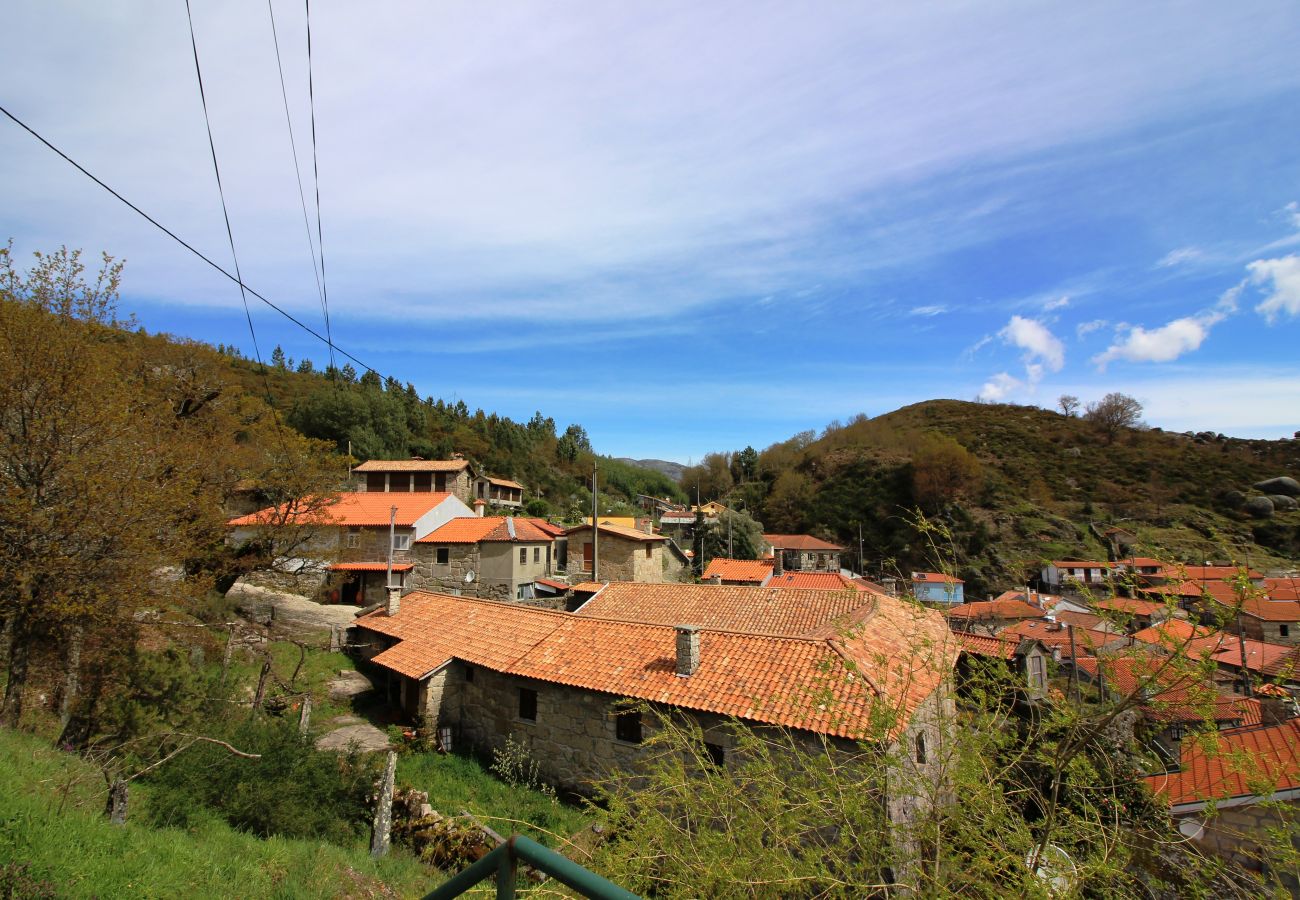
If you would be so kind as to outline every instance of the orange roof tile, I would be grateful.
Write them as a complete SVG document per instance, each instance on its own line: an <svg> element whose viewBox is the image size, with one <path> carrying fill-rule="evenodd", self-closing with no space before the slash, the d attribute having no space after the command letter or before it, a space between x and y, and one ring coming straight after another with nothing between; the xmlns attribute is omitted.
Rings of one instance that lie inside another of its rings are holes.
<svg viewBox="0 0 1300 900"><path fill-rule="evenodd" d="M1264 727L1225 730L1217 734L1217 752L1210 752L1198 741L1185 741L1181 747L1181 771L1146 777L1144 781L1155 793L1167 797L1172 807L1202 801L1247 797L1300 787L1300 720L1292 719L1281 724Z"/></svg>
<svg viewBox="0 0 1300 900"><path fill-rule="evenodd" d="M369 460L353 468L352 472L457 472L468 467L469 463L465 460Z"/></svg>
<svg viewBox="0 0 1300 900"><path fill-rule="evenodd" d="M772 574L774 562L772 558L757 560L741 560L717 557L711 560L705 570L702 577L708 579L717 576L726 581L746 581L758 585Z"/></svg>
<svg viewBox="0 0 1300 900"><path fill-rule="evenodd" d="M525 489L523 485L511 480L489 476L486 476L486 481L494 485L522 490Z"/></svg>
<svg viewBox="0 0 1300 900"><path fill-rule="evenodd" d="M766 587L776 587L792 589L837 590L849 589L869 593L869 588L858 584L853 580L839 573L823 572L786 572L779 576L773 575L762 585Z"/></svg>
<svg viewBox="0 0 1300 900"><path fill-rule="evenodd" d="M301 515L289 511L287 518L291 524L326 525L361 527L389 526L390 510L397 507L396 526L410 527L419 519L452 496L448 493L413 493L347 492L339 495L332 503ZM278 524L286 516L284 507L271 507L229 520L227 524L231 526L248 526Z"/></svg>
<svg viewBox="0 0 1300 900"><path fill-rule="evenodd" d="M912 582L951 584L964 584L963 580L944 573L924 572L912 572Z"/></svg>
<svg viewBox="0 0 1300 900"><path fill-rule="evenodd" d="M1222 581L1236 578L1244 573L1247 578L1253 580L1262 578L1261 573L1245 567L1201 565L1167 564L1161 570L1160 575L1169 579L1198 581Z"/></svg>
<svg viewBox="0 0 1300 900"><path fill-rule="evenodd" d="M944 612L951 618L978 620L1013 620L1041 618L1046 614L1042 609L1019 600L978 601L956 605Z"/></svg>
<svg viewBox="0 0 1300 900"><path fill-rule="evenodd" d="M575 584L572 589L577 592L596 592L601 590L606 586L606 582L599 582L588 581Z"/></svg>
<svg viewBox="0 0 1300 900"><path fill-rule="evenodd" d="M328 567L330 571L357 572L386 572L389 565L385 562L340 562L332 564ZM410 572L415 566L410 563L393 563L392 572Z"/></svg>
<svg viewBox="0 0 1300 900"><path fill-rule="evenodd" d="M641 541L665 541L668 539L658 535L650 534L631 528L606 523L602 521L599 526L599 534L608 535ZM570 535L588 530L592 527L588 523L569 528L565 533Z"/></svg>
<svg viewBox="0 0 1300 900"><path fill-rule="evenodd" d="M764 540L776 549L798 551L842 551L844 548L808 535L797 535L763 534Z"/></svg>
<svg viewBox="0 0 1300 900"><path fill-rule="evenodd" d="M954 632L954 636L963 651L974 655L1006 659L1012 659L1023 640L988 636L965 632Z"/></svg>
<svg viewBox="0 0 1300 900"><path fill-rule="evenodd" d="M1000 637L1014 636L1038 640L1051 649L1059 651L1063 659L1070 657L1071 628L1044 620L1027 620L1010 625L999 632ZM1120 636L1087 628L1074 627L1073 632L1074 647L1076 654L1084 654L1126 640Z"/></svg>
<svg viewBox="0 0 1300 900"><path fill-rule="evenodd" d="M526 520L535 526L553 537L557 537L565 533L565 529L550 522L545 519L537 517L527 517Z"/></svg>
<svg viewBox="0 0 1300 900"><path fill-rule="evenodd" d="M1264 578L1264 588L1270 598L1274 600L1300 600L1300 578L1291 577Z"/></svg>
<svg viewBox="0 0 1300 900"><path fill-rule="evenodd" d="M614 581L576 611L579 616L668 625L688 624L706 628L754 633L798 636L839 619L856 610L874 605L872 595L855 590L825 591L730 585L694 584L650 584Z"/></svg>
<svg viewBox="0 0 1300 900"><path fill-rule="evenodd" d="M1215 663L1239 669L1242 665L1242 645L1245 644L1245 665L1248 670L1286 681L1300 681L1300 647L1273 644L1231 635L1213 655Z"/></svg>
<svg viewBox="0 0 1300 900"><path fill-rule="evenodd" d="M1214 634L1214 629L1204 626L1195 626L1183 619L1170 618L1132 634L1134 640L1148 644L1181 647L1194 639L1207 637Z"/></svg>
<svg viewBox="0 0 1300 900"><path fill-rule="evenodd" d="M422 678L454 657L513 675L686 708L851 738L872 737L873 708L885 701L904 724L919 705L948 677L957 652L936 614L904 603L882 605L861 632L826 639L796 638L707 630L700 631L700 667L689 678L675 675L675 629L669 626L607 620L489 601L416 592L406 596L396 616L376 613L358 619L357 625L404 641L373 660L409 677Z"/></svg>
<svg viewBox="0 0 1300 900"><path fill-rule="evenodd" d="M452 519L415 542L423 544L464 544L486 542L537 542L550 543L553 537L528 520L501 516L465 516Z"/></svg>
<svg viewBox="0 0 1300 900"><path fill-rule="evenodd" d="M1167 609L1166 603L1160 602L1143 600L1125 597L1113 597L1094 604L1097 608L1114 612L1137 616L1150 616L1159 611Z"/></svg>

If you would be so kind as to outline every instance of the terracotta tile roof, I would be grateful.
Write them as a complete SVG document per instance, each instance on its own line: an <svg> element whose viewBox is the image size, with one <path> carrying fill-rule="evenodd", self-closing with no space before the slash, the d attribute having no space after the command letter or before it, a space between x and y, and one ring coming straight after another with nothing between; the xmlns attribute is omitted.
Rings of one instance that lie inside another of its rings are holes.
<svg viewBox="0 0 1300 900"><path fill-rule="evenodd" d="M665 541L668 539L663 536L645 533L634 528L630 528L618 525L607 524L602 520L599 526L599 534L608 535L639 541ZM568 529L565 533L570 535L588 530L592 527L588 523Z"/></svg>
<svg viewBox="0 0 1300 900"><path fill-rule="evenodd" d="M1083 613L1066 610L1055 613L1055 620L1061 624L1104 631L1114 631L1115 627L1103 617L1088 613Z"/></svg>
<svg viewBox="0 0 1300 900"><path fill-rule="evenodd" d="M1125 597L1113 597L1094 604L1097 608L1109 611L1135 616L1151 616L1159 611L1167 610L1167 605L1162 602L1143 600Z"/></svg>
<svg viewBox="0 0 1300 900"><path fill-rule="evenodd" d="M839 619L854 611L875 604L872 595L855 590L805 590L735 585L689 584L650 584L627 582L613 582L576 611L579 616L667 625L690 624L705 628L790 636L798 636Z"/></svg>
<svg viewBox="0 0 1300 900"><path fill-rule="evenodd" d="M959 645L964 652L980 656L999 658L1009 660L1014 658L1022 640L988 636L965 632L953 632Z"/></svg>
<svg viewBox="0 0 1300 900"><path fill-rule="evenodd" d="M346 492L338 495L336 501L312 513L290 517L293 524L326 525L361 527L389 526L391 507L397 507L396 526L410 527L419 519L452 496L448 493L410 493ZM276 522L283 508L272 507L229 520L228 526L266 525Z"/></svg>
<svg viewBox="0 0 1300 900"><path fill-rule="evenodd" d="M869 588L857 584L854 580L839 573L821 572L786 572L780 576L773 575L764 583L764 587L776 587L793 589L836 590L850 589L869 593Z"/></svg>
<svg viewBox="0 0 1300 900"><path fill-rule="evenodd" d="M1109 562L1099 561L1073 560L1056 560L1051 562L1051 565L1057 568L1081 568L1109 570L1115 567L1117 564Z"/></svg>
<svg viewBox="0 0 1300 900"><path fill-rule="evenodd" d="M554 629L567 614L512 604L453 597L416 590L404 596L398 614L390 618L383 610L357 618L356 625L403 641L397 654L390 648L373 661L413 678L422 677L454 657L475 664L504 671Z"/></svg>
<svg viewBox="0 0 1300 900"><path fill-rule="evenodd" d="M505 542L550 543L553 537L526 519L497 516L466 516L452 519L417 541L422 544L468 544L484 542Z"/></svg>
<svg viewBox="0 0 1300 900"><path fill-rule="evenodd" d="M1006 637L1013 636L1038 640L1050 649L1059 651L1062 658L1070 659L1070 629L1044 620L1026 620L1008 626L999 632L999 636ZM1080 655L1093 652L1106 646L1123 642L1126 638L1096 630L1077 627L1073 629L1075 652Z"/></svg>
<svg viewBox="0 0 1300 900"><path fill-rule="evenodd" d="M992 601L978 601L956 605L945 611L946 615L952 618L975 620L1016 620L1042 618L1045 614L1042 609L1019 600L996 600Z"/></svg>
<svg viewBox="0 0 1300 900"><path fill-rule="evenodd" d="M332 564L328 567L330 571L355 572L384 572L388 570L387 561L382 562L340 562ZM410 563L393 563L392 572L410 572L415 566Z"/></svg>
<svg viewBox="0 0 1300 900"><path fill-rule="evenodd" d="M370 460L352 468L352 472L458 472L468 467L469 463L465 460Z"/></svg>
<svg viewBox="0 0 1300 900"><path fill-rule="evenodd" d="M666 511L661 514L660 521L675 524L688 524L694 522L696 518L696 514L692 512L683 510L676 511Z"/></svg>
<svg viewBox="0 0 1300 900"><path fill-rule="evenodd" d="M705 570L702 577L706 579L717 576L726 581L746 581L758 585L772 574L774 561L770 558L759 560L739 560L719 557L711 560Z"/></svg>
<svg viewBox="0 0 1300 900"><path fill-rule="evenodd" d="M1229 582L1219 581L1208 581L1204 582L1187 580L1166 584L1140 588L1141 593L1153 595L1171 595L1183 598L1197 599L1208 597L1226 605L1236 605L1240 596L1236 589Z"/></svg>
<svg viewBox="0 0 1300 900"><path fill-rule="evenodd" d="M1293 577L1264 578L1264 589L1273 600L1300 600L1300 578Z"/></svg>
<svg viewBox="0 0 1300 900"><path fill-rule="evenodd" d="M482 600L414 592L406 596L396 617L375 613L358 619L358 626L402 639L402 643L375 657L375 662L409 677L421 678L455 657L508 674L679 707L850 738L872 737L872 710L882 701L905 723L919 705L949 676L957 651L937 615L902 603L879 609L862 633L827 639L796 638L707 630L700 631L700 667L689 678L675 675L675 629L669 626L606 620Z"/></svg>
<svg viewBox="0 0 1300 900"><path fill-rule="evenodd" d="M536 578L533 583L542 585L560 592L569 591L570 585L566 582L545 578Z"/></svg>
<svg viewBox="0 0 1300 900"><path fill-rule="evenodd" d="M913 572L911 576L913 583L920 583L959 584L964 584L963 580L949 574L929 572Z"/></svg>
<svg viewBox="0 0 1300 900"><path fill-rule="evenodd" d="M1193 802L1251 796L1300 787L1300 720L1292 719L1281 724L1264 727L1225 730L1217 734L1217 752L1211 753L1199 742L1185 741L1181 747L1181 771L1147 777L1143 780L1156 793L1167 798L1173 807Z"/></svg>
<svg viewBox="0 0 1300 900"><path fill-rule="evenodd" d="M1211 682L1203 679L1199 671L1166 664L1164 659L1143 654L1138 656L1117 655L1099 659L1092 657L1078 659L1079 668L1096 678L1099 672L1109 691L1119 696L1130 696L1141 690L1147 695L1141 702L1142 714L1152 721L1189 723L1211 721L1236 725L1258 724L1261 720L1262 708L1257 700L1219 692Z"/></svg>
<svg viewBox="0 0 1300 900"><path fill-rule="evenodd" d="M596 592L601 590L606 586L606 582L596 582L588 581L575 584L572 589L578 592Z"/></svg>
<svg viewBox="0 0 1300 900"><path fill-rule="evenodd" d="M1300 622L1300 601L1268 599L1255 597L1241 600L1241 610L1242 614L1265 621L1289 623Z"/></svg>
<svg viewBox="0 0 1300 900"><path fill-rule="evenodd" d="M539 517L527 517L526 520L535 526L553 537L557 537L565 533L565 529Z"/></svg>
<svg viewBox="0 0 1300 900"><path fill-rule="evenodd" d="M1243 574L1250 580L1257 580L1263 577L1261 573L1245 567L1172 564L1162 566L1159 576L1171 579L1197 581L1222 581L1236 578Z"/></svg>
<svg viewBox="0 0 1300 900"><path fill-rule="evenodd" d="M842 551L844 548L816 538L809 535L795 535L763 534L764 540L776 549L798 551Z"/></svg>
<svg viewBox="0 0 1300 900"><path fill-rule="evenodd" d="M487 476L486 481L494 485L521 490L525 489L523 485L511 480Z"/></svg>
<svg viewBox="0 0 1300 900"><path fill-rule="evenodd" d="M1242 665L1242 655L1241 644L1245 645L1245 665L1248 670L1273 678L1296 681L1300 680L1300 648L1263 642L1251 639L1242 639L1232 635L1227 638L1219 650L1213 653L1214 661L1222 666L1240 669Z"/></svg>
<svg viewBox="0 0 1300 900"><path fill-rule="evenodd" d="M1170 618L1132 634L1134 640L1147 644L1180 647L1194 639L1203 638L1214 634L1215 630L1206 626L1195 626L1183 619Z"/></svg>

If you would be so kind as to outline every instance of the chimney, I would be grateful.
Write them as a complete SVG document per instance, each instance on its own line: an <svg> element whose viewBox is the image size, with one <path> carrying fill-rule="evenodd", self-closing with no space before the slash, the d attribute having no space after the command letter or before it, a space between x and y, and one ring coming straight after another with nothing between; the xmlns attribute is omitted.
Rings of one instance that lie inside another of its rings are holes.
<svg viewBox="0 0 1300 900"><path fill-rule="evenodd" d="M699 630L697 626L689 625L677 625L676 630L676 674L680 677L687 677L695 673L699 667L700 655Z"/></svg>
<svg viewBox="0 0 1300 900"><path fill-rule="evenodd" d="M480 517L484 516L486 504L484 500L480 499L474 500L474 506L475 514Z"/></svg>
<svg viewBox="0 0 1300 900"><path fill-rule="evenodd" d="M773 577L779 577L784 574L783 559L783 552L778 548L774 548Z"/></svg>
<svg viewBox="0 0 1300 900"><path fill-rule="evenodd" d="M388 586L387 591L386 612L389 617L394 616L399 612L402 589L397 586Z"/></svg>
<svg viewBox="0 0 1300 900"><path fill-rule="evenodd" d="M1260 704L1261 720L1261 725L1276 725L1288 721L1291 717L1290 705L1287 699L1271 696L1262 696L1257 698Z"/></svg>
<svg viewBox="0 0 1300 900"><path fill-rule="evenodd" d="M720 575L715 574L714 576L710 576L707 580L707 583L714 585L722 585L722 580Z"/></svg>

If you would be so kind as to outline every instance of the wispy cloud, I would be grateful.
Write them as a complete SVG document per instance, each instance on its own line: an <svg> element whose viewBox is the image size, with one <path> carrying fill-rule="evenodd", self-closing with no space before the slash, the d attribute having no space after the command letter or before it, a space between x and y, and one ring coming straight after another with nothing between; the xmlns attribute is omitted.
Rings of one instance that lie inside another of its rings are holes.
<svg viewBox="0 0 1300 900"><path fill-rule="evenodd" d="M1052 311L1065 308L1070 305L1071 297L1064 295L1053 299L1046 301L1043 306L1044 311Z"/></svg>
<svg viewBox="0 0 1300 900"><path fill-rule="evenodd" d="M1065 349L1063 344L1042 322L1016 315L1012 317L1008 324L998 333L1004 341L1023 350L1026 364L1042 364L1052 371L1060 371L1065 361Z"/></svg>
<svg viewBox="0 0 1300 900"><path fill-rule="evenodd" d="M1173 361L1187 353L1197 350L1209 336L1211 329L1237 311L1237 298L1245 286L1243 282L1224 292L1214 307L1195 315L1179 318L1157 328L1148 330L1140 326L1131 326L1105 351L1092 357L1092 362L1103 372L1112 361L1119 360L1140 363L1161 363Z"/></svg>
<svg viewBox="0 0 1300 900"><path fill-rule="evenodd" d="M933 317L941 314L947 311L947 307L943 305L926 305L912 308L909 312L909 315L923 317Z"/></svg>
<svg viewBox="0 0 1300 900"><path fill-rule="evenodd" d="M1076 326L1076 336L1080 341L1090 334L1105 328L1110 323L1105 319L1094 319L1089 321L1081 323Z"/></svg>
<svg viewBox="0 0 1300 900"><path fill-rule="evenodd" d="M1204 254L1200 248L1189 246L1170 251L1156 263L1156 268L1170 268L1194 262L1202 258Z"/></svg>
<svg viewBox="0 0 1300 900"><path fill-rule="evenodd" d="M991 377L981 388L979 394L979 399L991 402L1000 402L1009 398L1025 387L1024 383L1006 372L1000 372Z"/></svg>

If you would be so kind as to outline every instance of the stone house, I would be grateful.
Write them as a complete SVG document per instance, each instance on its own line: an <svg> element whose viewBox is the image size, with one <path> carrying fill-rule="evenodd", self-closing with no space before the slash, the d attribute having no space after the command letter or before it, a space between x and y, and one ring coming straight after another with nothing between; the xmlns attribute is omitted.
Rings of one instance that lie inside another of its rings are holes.
<svg viewBox="0 0 1300 900"><path fill-rule="evenodd" d="M415 542L411 554L413 568L407 583L414 588L461 593L470 596L503 600L533 600L536 596L534 582L554 573L556 561L553 535L528 519L497 516L473 516L451 520Z"/></svg>
<svg viewBox="0 0 1300 900"><path fill-rule="evenodd" d="M666 537L603 522L598 527L598 547L593 549L591 524L583 524L566 530L567 549L567 571L571 574L591 575L594 555L598 569L596 575L600 580L660 583L678 579L683 567L677 555L665 553Z"/></svg>
<svg viewBox="0 0 1300 900"><path fill-rule="evenodd" d="M968 673L971 659L978 658L1000 660L1016 674L1018 682L1016 686L1019 696L1030 701L1041 701L1047 694L1049 663L1052 657L1050 649L1036 639L1014 637L1008 638L987 636L968 632L956 632L955 636L963 654L958 663L958 691L960 695L963 678Z"/></svg>
<svg viewBox="0 0 1300 900"><path fill-rule="evenodd" d="M549 782L584 794L611 769L635 767L657 720L625 705L628 700L652 704L654 710L694 719L702 728L714 762L725 766L735 747L724 719L731 716L752 725L784 728L812 745L824 740L851 751L859 740L887 741L904 757L911 772L938 781L942 776L939 751L954 711L950 678L957 653L940 617L891 598L872 596L870 605L856 608L851 626L843 628L831 603L806 620L818 623L799 637L618 620L415 591L392 607L357 619L355 641L368 648L363 655L390 678L391 694L410 719L450 733L452 741L485 752L512 738L524 745ZM701 599L708 593L751 591L757 603L761 589L717 587L695 592L672 615L715 607ZM891 817L906 820L921 802L913 793L886 797ZM846 604L868 595L845 592ZM661 585L660 590L710 587Z"/></svg>
<svg viewBox="0 0 1300 900"><path fill-rule="evenodd" d="M702 579L707 582L717 579L717 583L728 585L747 585L760 586L773 575L773 558L754 560L744 560L716 557L710 560L702 575Z"/></svg>
<svg viewBox="0 0 1300 900"><path fill-rule="evenodd" d="M468 461L463 459L441 460L412 460L370 460L352 468L352 475L356 490L360 492L429 493L451 493L467 506L474 498L473 486L475 475Z"/></svg>
<svg viewBox="0 0 1300 900"><path fill-rule="evenodd" d="M329 572L323 592L328 601L366 605L386 599L384 593L389 553L390 517L395 516L392 531L392 555L396 582L401 583L412 569L412 547L416 541L454 518L473 515L465 503L450 493L394 493L344 492L333 503L289 524L312 531L300 568ZM279 518L279 510L269 508L229 520L230 540L238 544L257 538Z"/></svg>
<svg viewBox="0 0 1300 900"><path fill-rule="evenodd" d="M1198 742L1185 742L1181 748L1178 770L1144 778L1149 789L1169 802L1170 814L1180 832L1204 851L1218 855L1250 871L1261 872L1275 864L1269 853L1270 834L1283 834L1293 826L1300 802L1300 720L1292 719L1278 723L1219 731L1217 753ZM1300 884L1292 867L1283 863L1275 870L1292 896L1300 895Z"/></svg>
<svg viewBox="0 0 1300 900"><path fill-rule="evenodd" d="M512 508L522 507L524 486L511 480L485 475L479 475L473 479L474 498L490 505Z"/></svg>
<svg viewBox="0 0 1300 900"><path fill-rule="evenodd" d="M841 555L844 548L808 535L791 535L763 534L763 540L773 555L782 554L782 568L791 571L809 571L838 572L841 567Z"/></svg>

